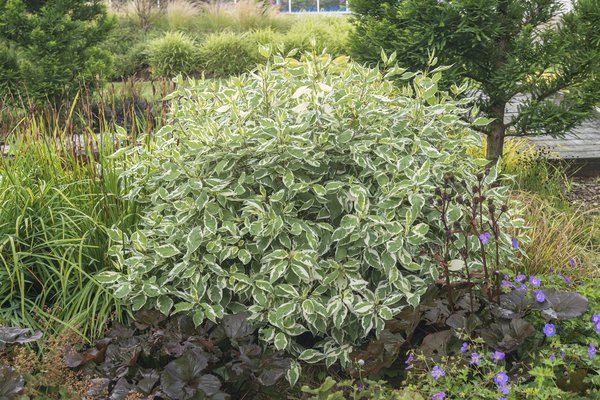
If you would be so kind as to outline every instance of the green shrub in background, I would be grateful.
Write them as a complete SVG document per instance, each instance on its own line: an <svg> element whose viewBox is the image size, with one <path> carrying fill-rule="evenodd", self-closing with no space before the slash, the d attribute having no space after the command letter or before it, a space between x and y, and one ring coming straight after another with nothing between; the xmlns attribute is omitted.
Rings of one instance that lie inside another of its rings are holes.
<svg viewBox="0 0 600 400"><path fill-rule="evenodd" d="M42 2L31 0L0 0L0 39L12 44L23 56L21 80L18 81L20 92L26 92L31 99L40 102L50 101L55 102L74 95L81 86L77 83L88 84L94 81L98 75L105 75L110 72L111 58L109 53L97 49L114 25L114 20L107 17L105 6L103 0L53 0Z"/></svg>
<svg viewBox="0 0 600 400"><path fill-rule="evenodd" d="M148 43L146 42L137 42L124 54L119 55L115 57L115 65L113 73L113 76L117 78L124 78L144 73L146 71L150 68L149 58L147 53Z"/></svg>
<svg viewBox="0 0 600 400"><path fill-rule="evenodd" d="M351 27L345 18L341 17L318 18L310 17L306 17L298 20L290 29L284 37L285 48L287 52L293 49L298 49L302 52L307 51L315 51L319 53L326 49L328 53L335 56L348 54L347 47L347 40Z"/></svg>
<svg viewBox="0 0 600 400"><path fill-rule="evenodd" d="M156 38L158 36L162 36L162 33L158 34L154 32L145 32L129 19L121 16L118 20L118 26L108 36L107 40L103 43L102 48L112 53L114 60L114 67L109 77L118 79L134 75L149 68L146 52L146 47L149 41Z"/></svg>
<svg viewBox="0 0 600 400"><path fill-rule="evenodd" d="M202 2L193 2L185 0L170 0L165 6L156 16L152 25L166 31L176 31L191 32L195 30L194 27L198 20Z"/></svg>
<svg viewBox="0 0 600 400"><path fill-rule="evenodd" d="M198 60L198 52L194 40L182 33L178 32L167 32L163 37L150 41L147 46L146 50L150 67L153 75L160 77L172 77L178 74L190 75L199 69Z"/></svg>
<svg viewBox="0 0 600 400"><path fill-rule="evenodd" d="M194 31L200 33L217 33L225 31L240 32L245 32L255 29L271 28L278 31L284 31L288 29L292 23L294 19L280 13L272 6L265 2L253 0L240 0L235 3L231 2L208 2L201 5L200 11L194 21Z"/></svg>
<svg viewBox="0 0 600 400"><path fill-rule="evenodd" d="M253 51L253 55L254 59L258 62L266 60L261 56L259 50L263 46L272 46L273 49L280 47L283 43L283 39L281 33L276 32L270 28L266 28L264 29L259 29L250 31L246 34L245 38L250 45Z"/></svg>
<svg viewBox="0 0 600 400"><path fill-rule="evenodd" d="M225 32L208 35L200 47L200 57L204 70L208 75L216 77L226 77L243 73L248 71L255 67L258 61L256 57L256 48L258 47L253 44L243 35L230 32Z"/></svg>
<svg viewBox="0 0 600 400"><path fill-rule="evenodd" d="M264 340L307 361L348 364L351 351L371 334L381 332L385 322L410 305L415 306L441 270L434 257L443 245L446 232L437 207L430 200L449 174L472 185L478 168L466 153L465 145L479 142L479 138L461 119L469 110L435 90L441 74L435 69L431 77L420 74L403 74L404 79L415 78L400 90L387 77L404 71L392 67L386 76L343 59L306 54L303 61L275 57L272 65L260 66L257 73L227 80L192 81L171 95L173 106L169 124L158 132L149 148L130 149L130 156L138 160L124 176L131 183L129 198L138 201L143 209L139 230L129 237L115 228L112 236L118 242L110 253L116 257L117 271L98 276L135 309L155 308L166 314L190 312L197 324L206 319L215 320L230 312L249 311ZM449 245L448 257L458 258L464 247ZM448 211L450 225L462 216L459 208ZM511 239L502 236L500 255L505 255ZM479 248L479 238L469 237L469 249ZM499 188L487 193L500 204ZM294 382L299 369L296 364L288 377ZM306 333L301 345L296 337Z"/></svg>
<svg viewBox="0 0 600 400"><path fill-rule="evenodd" d="M0 98L9 97L17 94L18 84L21 80L21 74L18 55L15 49L8 46L7 44L0 41Z"/></svg>

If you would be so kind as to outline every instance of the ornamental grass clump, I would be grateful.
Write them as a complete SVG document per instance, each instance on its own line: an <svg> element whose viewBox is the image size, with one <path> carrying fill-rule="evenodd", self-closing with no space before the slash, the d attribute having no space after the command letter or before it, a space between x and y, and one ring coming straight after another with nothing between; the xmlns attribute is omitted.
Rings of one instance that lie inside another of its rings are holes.
<svg viewBox="0 0 600 400"><path fill-rule="evenodd" d="M370 335L381 333L385 323L406 307L418 305L423 294L442 272L437 254L454 259L465 253L464 242L443 240L450 227L463 215L461 209L452 205L443 214L431 199L448 178L475 186L480 168L464 149L480 139L461 118L471 110L437 90L440 69L425 73L408 73L392 65L386 74L339 58L306 54L301 61L276 56L255 73L225 80L190 81L169 97L173 101L169 124L157 133L148 147L131 148L128 158L135 162L125 175L133 180L128 197L139 202L143 210L139 229L129 237L115 229L117 271L103 274L98 278L113 287L118 298L127 300L134 309L155 308L166 314L189 312L197 325L206 319L217 320L226 314L247 311L264 340L307 361L349 364L351 351ZM469 260L480 257L479 232L468 237ZM498 237L500 258L511 252L509 236ZM500 187L486 194L501 204ZM388 79L392 75L401 76L405 84L399 87Z"/></svg>

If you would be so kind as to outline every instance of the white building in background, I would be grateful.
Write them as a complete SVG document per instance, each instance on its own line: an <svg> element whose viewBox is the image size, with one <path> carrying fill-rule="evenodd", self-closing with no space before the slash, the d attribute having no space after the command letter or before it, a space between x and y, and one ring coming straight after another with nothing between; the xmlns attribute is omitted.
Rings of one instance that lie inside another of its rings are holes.
<svg viewBox="0 0 600 400"><path fill-rule="evenodd" d="M348 4L348 0L272 0L272 3L278 7L283 12L341 12L346 13L350 12L350 8ZM560 0L564 7L564 11L570 11L573 7L573 0Z"/></svg>
<svg viewBox="0 0 600 400"><path fill-rule="evenodd" d="M350 8L348 4L348 0L270 0L281 12L288 12L292 13L297 12L337 12L346 13L350 12ZM563 7L565 12L569 11L573 9L573 0L559 0L565 6ZM237 0L233 0L234 3L237 3Z"/></svg>
<svg viewBox="0 0 600 400"><path fill-rule="evenodd" d="M278 7L283 12L291 12L289 13L298 12L338 12L347 13L351 11L348 4L348 0L272 0L272 3Z"/></svg>

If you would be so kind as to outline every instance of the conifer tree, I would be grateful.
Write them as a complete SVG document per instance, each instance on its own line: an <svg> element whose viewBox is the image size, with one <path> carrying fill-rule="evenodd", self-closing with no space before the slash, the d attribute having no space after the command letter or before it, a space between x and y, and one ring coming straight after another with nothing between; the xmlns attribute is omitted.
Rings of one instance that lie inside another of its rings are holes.
<svg viewBox="0 0 600 400"><path fill-rule="evenodd" d="M428 55L433 50L441 64L451 66L447 81L460 82L468 78L474 89L469 93L474 96L479 109L493 121L481 130L487 135L487 157L493 161L502 154L505 137L547 134L558 136L567 133L592 114L596 105L600 103L600 0L577 0L569 8L566 0L352 0L350 4L354 14L355 30L351 38L352 55L356 60L374 64L380 61L380 53L382 49L388 54L396 50L400 64L414 70L427 68ZM516 100L519 105L517 114L506 115L507 103Z"/></svg>

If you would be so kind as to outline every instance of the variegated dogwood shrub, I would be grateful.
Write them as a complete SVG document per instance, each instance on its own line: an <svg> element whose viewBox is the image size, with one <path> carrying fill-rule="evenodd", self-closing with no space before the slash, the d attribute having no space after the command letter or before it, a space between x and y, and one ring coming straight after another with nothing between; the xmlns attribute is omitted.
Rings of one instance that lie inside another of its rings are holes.
<svg viewBox="0 0 600 400"><path fill-rule="evenodd" d="M206 319L216 321L226 314L248 311L263 340L306 361L349 364L352 350L383 330L385 323L407 307L418 306L420 298L442 272L436 253L459 259L465 241L446 241L443 235L453 235L446 229L463 217L459 205L450 204L445 225L433 196L448 178L475 184L486 160L475 160L465 154L465 147L479 142L479 138L465 121L469 103L436 90L442 67L426 73L409 73L394 65L391 56L385 73L353 63L346 58L306 54L301 61L277 56L253 73L225 80L179 81L179 89L170 96L172 107L169 123L143 145L124 151L130 165L125 174L131 184L129 196L143 207L139 229L129 237L116 229L109 232L116 244L111 251L119 270L99 276L119 298L128 301L134 310L151 307L167 314L189 312L197 325ZM470 260L479 257L477 235L470 239ZM505 190L497 186L486 195L501 202ZM501 235L500 254L504 257L511 240ZM487 179L495 179L494 167ZM506 213L500 225L510 220ZM453 87L459 93L465 87Z"/></svg>

